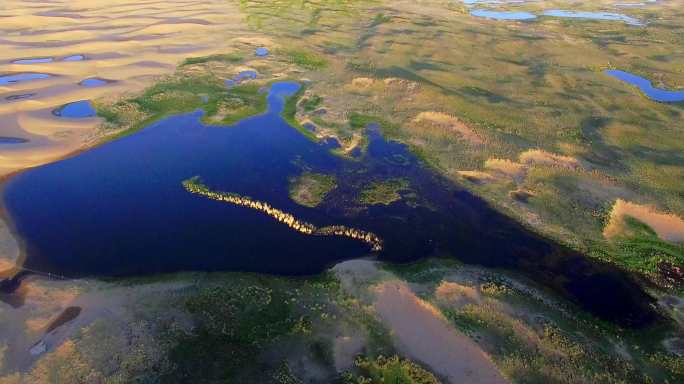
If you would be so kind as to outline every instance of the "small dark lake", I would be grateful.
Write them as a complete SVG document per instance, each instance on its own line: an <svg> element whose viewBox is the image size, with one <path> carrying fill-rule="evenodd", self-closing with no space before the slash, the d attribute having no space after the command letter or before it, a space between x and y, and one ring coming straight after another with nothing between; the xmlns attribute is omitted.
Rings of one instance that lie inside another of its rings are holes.
<svg viewBox="0 0 684 384"><path fill-rule="evenodd" d="M29 142L29 140L27 139L17 137L1 136L0 137L0 145L5 144L20 144Z"/></svg>
<svg viewBox="0 0 684 384"><path fill-rule="evenodd" d="M338 261L369 255L368 245L348 238L306 236L258 211L213 200L187 192L181 182L197 175L211 190L236 193L268 204L317 226L340 225L371 231L385 240L379 259L394 262L409 262L431 255L447 253L465 262L517 271L559 292L595 314L618 323L637 326L652 322L656 317L649 305L652 299L622 273L536 235L488 206L485 202L428 169L400 143L385 140L373 125L368 130L370 142L367 153L359 154L358 162L331 155L327 145L311 142L280 117L285 97L294 94L300 86L292 83L274 83L269 96L269 112L228 127L205 126L200 122L201 112L170 117L133 134L58 162L28 170L7 181L2 200L18 235L24 240L27 256L25 268L61 274L69 277L137 275L188 270L237 270L289 275L317 274ZM317 209L300 206L288 197L289 178L305 171L335 174L338 184ZM382 181L402 177L412 186L400 202L366 207L357 202L360 191L374 181Z"/></svg>

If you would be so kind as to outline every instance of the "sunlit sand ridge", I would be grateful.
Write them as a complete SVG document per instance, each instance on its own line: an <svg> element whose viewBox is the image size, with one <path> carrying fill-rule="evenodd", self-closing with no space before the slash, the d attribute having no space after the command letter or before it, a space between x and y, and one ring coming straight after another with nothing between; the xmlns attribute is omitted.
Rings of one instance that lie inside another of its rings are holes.
<svg viewBox="0 0 684 384"><path fill-rule="evenodd" d="M338 225L319 228L312 224L304 221L299 220L290 214L273 207L269 203L257 201L239 195L212 191L202 184L198 182L197 177L189 180L184 181L183 185L188 192L206 197L210 199L229 203L254 209L265 213L278 221L303 234L318 236L341 236L362 241L370 245L373 251L377 252L382 250L382 240L376 235L370 232L365 231Z"/></svg>

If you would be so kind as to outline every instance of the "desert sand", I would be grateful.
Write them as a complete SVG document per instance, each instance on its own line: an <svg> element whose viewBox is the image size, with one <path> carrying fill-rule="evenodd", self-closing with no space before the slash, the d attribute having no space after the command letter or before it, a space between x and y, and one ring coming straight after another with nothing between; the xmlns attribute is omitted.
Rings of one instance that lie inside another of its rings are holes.
<svg viewBox="0 0 684 384"><path fill-rule="evenodd" d="M26 0L5 0L0 6L0 42L0 76L23 73L48 73L50 78L4 84L0 83L0 136L28 139L27 143L0 146L0 176L25 168L53 161L94 142L97 137L100 120L96 118L74 120L62 119L52 115L52 111L64 104L75 101L114 97L144 88L156 78L173 72L178 63L188 57L230 51L245 44L261 45L268 42L251 40L241 16L234 3L218 0L197 1L67 0L38 3ZM82 80L95 77L110 80L108 84L97 87L85 87L78 85ZM53 62L15 63L15 60L50 58ZM81 54L84 59L75 61L65 60ZM17 99L21 95L32 95Z"/></svg>

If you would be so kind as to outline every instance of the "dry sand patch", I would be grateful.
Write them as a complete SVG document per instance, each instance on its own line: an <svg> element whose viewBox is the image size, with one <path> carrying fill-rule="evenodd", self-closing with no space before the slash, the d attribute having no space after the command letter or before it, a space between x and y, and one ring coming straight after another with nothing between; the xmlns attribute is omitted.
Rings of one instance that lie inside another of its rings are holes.
<svg viewBox="0 0 684 384"><path fill-rule="evenodd" d="M603 233L606 238L611 238L621 233L624 228L624 220L627 216L632 217L646 224L654 230L658 236L663 240L675 243L680 243L684 242L684 219L674 214L659 212L655 207L647 205L642 205L620 199L617 199L611 211L609 223L605 228Z"/></svg>
<svg viewBox="0 0 684 384"><path fill-rule="evenodd" d="M440 129L444 133L450 133L459 135L460 138L471 145L480 145L484 144L484 139L471 128L459 119L456 117L445 113L433 111L426 111L418 114L412 121L414 128L424 130L438 130L433 133L438 134Z"/></svg>
<svg viewBox="0 0 684 384"><path fill-rule="evenodd" d="M573 169L577 169L581 168L579 161L573 157L556 154L545 151L541 149L532 149L521 153L519 159L521 163L532 166L536 165L566 168Z"/></svg>
<svg viewBox="0 0 684 384"><path fill-rule="evenodd" d="M440 375L445 377L452 383L481 383L494 384L507 382L501 375L489 357L470 339L449 326L439 310L416 296L405 283L397 281L388 281L377 286L375 290L376 298L374 306L382 320L392 330L400 350L415 360L425 363Z"/></svg>
<svg viewBox="0 0 684 384"><path fill-rule="evenodd" d="M187 57L232 51L237 47L255 47L264 45L272 48L270 40L253 37L243 22L243 17L236 4L220 0L157 2L151 3L132 0L77 0L45 3L38 7L33 0L6 0L0 8L2 43L0 50L0 73L51 73L51 78L0 85L0 135L25 138L31 141L3 152L0 167L0 176L16 170L49 162L81 148L97 133L100 122L94 118L83 122L66 121L50 115L51 111L68 102L118 96L143 89L157 77L173 72L177 64ZM84 87L77 85L81 81L92 76L115 81L102 87ZM15 59L54 58L51 63L12 64ZM9 101L6 97L30 93L35 94L28 98ZM65 57L84 54L85 61L64 61Z"/></svg>

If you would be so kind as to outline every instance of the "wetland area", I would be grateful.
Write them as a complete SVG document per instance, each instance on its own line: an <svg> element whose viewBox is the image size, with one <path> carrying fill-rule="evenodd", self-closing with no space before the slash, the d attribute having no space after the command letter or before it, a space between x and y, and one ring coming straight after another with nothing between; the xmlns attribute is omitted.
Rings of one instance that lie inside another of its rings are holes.
<svg viewBox="0 0 684 384"><path fill-rule="evenodd" d="M184 0L142 3L131 0L59 1L36 8L27 0L11 0L0 9L5 48L0 49L0 198L0 384L43 383L223 382L266 383L672 383L684 380L684 168L681 116L684 112L683 40L684 10L673 0L638 3L547 1L280 1Z"/></svg>

